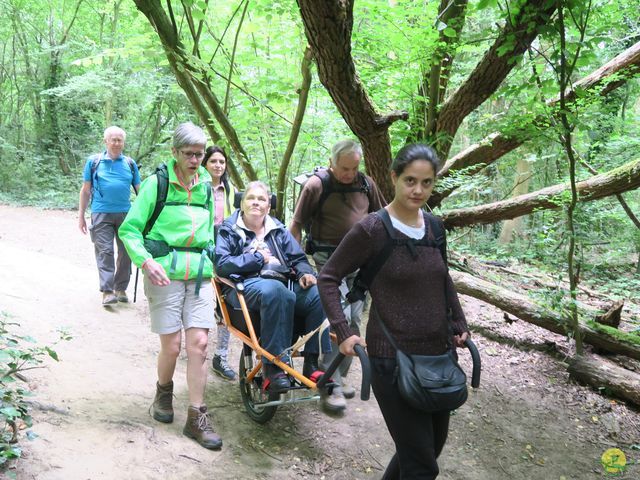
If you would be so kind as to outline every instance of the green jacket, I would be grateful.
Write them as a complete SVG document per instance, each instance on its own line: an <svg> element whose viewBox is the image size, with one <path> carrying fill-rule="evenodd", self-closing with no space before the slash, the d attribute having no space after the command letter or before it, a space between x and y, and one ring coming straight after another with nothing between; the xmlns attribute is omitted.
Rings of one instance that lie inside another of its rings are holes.
<svg viewBox="0 0 640 480"><path fill-rule="evenodd" d="M170 279L181 280L189 280L196 279L200 269L202 278L211 278L213 274L212 260L201 252L214 246L213 223L215 209L213 195L210 195L208 208L202 207L206 202L211 180L205 168L199 167L197 174L197 183L188 191L180 185L174 170L176 162L173 158L167 162L169 178L167 201L146 239L151 240L160 240L166 242L172 251L167 255L154 258L163 266ZM142 182L139 193L118 232L133 263L139 267L152 256L145 247L142 233L155 207L157 195L157 175L151 175ZM195 251L179 250L184 248L189 248Z"/></svg>

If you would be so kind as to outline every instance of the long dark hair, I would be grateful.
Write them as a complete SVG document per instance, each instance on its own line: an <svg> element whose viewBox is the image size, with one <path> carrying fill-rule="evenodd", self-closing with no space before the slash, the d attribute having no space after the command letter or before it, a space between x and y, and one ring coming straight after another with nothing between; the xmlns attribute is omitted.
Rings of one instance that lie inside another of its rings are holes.
<svg viewBox="0 0 640 480"><path fill-rule="evenodd" d="M390 170L394 172L399 177L403 172L406 167L414 161L419 160L424 160L432 164L434 173L437 173L440 167L440 161L435 151L428 145L420 143L416 143L412 144L408 144L399 150L391 165Z"/></svg>
<svg viewBox="0 0 640 480"><path fill-rule="evenodd" d="M228 176L228 166L229 158L224 149L217 145L212 145L207 148L201 164L206 170L206 165L210 157L215 153L220 153L224 156L225 160L225 169L220 179L220 180L224 187L225 191L225 197L227 205L228 210L230 210L230 206L228 204L229 195L228 194L230 187Z"/></svg>

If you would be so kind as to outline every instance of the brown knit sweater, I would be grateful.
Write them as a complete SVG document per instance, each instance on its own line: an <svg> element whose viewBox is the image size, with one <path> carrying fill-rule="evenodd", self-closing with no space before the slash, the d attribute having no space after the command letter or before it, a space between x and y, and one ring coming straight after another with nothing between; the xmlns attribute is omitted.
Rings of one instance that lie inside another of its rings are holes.
<svg viewBox="0 0 640 480"><path fill-rule="evenodd" d="M370 287L372 302L371 311L366 333L367 349L370 356L390 358L395 357L395 351L382 332L378 317L381 317L400 349L409 354L437 355L446 351L448 331L445 303L445 282L448 289L448 299L453 315L453 332L459 334L469 330L456 292L439 250L434 247L417 247L418 257L414 260L406 246L394 247L390 256L377 274ZM348 325L342 310L338 287L342 278L369 262L381 252L388 238L383 222L376 214L370 214L354 226L347 234L320 273L318 280L319 293L326 313L340 343L353 334ZM404 234L396 230L396 237L403 238Z"/></svg>

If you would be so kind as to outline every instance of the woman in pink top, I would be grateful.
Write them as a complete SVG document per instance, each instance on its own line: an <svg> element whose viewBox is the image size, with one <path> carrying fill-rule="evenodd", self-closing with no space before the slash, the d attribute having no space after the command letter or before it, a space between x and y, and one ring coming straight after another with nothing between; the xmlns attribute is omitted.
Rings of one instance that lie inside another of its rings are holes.
<svg viewBox="0 0 640 480"><path fill-rule="evenodd" d="M207 148L202 163L212 177L212 191L215 201L215 216L214 227L216 234L219 226L225 218L229 216L233 211L235 188L229 182L227 171L227 156L225 152L221 147L215 145ZM217 337L216 350L212 360L212 367L215 373L228 380L236 380L236 373L228 364L228 348L230 333L222 321L221 317L216 310L217 324Z"/></svg>

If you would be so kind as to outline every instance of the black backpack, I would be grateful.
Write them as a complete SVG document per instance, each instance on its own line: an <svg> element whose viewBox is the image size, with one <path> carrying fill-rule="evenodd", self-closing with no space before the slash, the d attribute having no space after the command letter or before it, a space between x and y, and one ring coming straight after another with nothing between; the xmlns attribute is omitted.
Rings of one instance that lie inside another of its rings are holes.
<svg viewBox="0 0 640 480"><path fill-rule="evenodd" d="M311 234L311 226L314 221L319 221L322 216L322 209L323 205L329 196L335 193L347 194L358 193L365 194L369 201L369 214L371 211L371 206L373 203L371 187L365 175L361 172L357 172L358 186L340 184L340 183L331 181L331 176L327 168L321 167L316 167L313 172L313 176L317 176L321 182L322 190L317 205L311 216L309 221L303 226L306 233L305 252L310 254L323 249L314 246Z"/></svg>
<svg viewBox="0 0 640 480"><path fill-rule="evenodd" d="M443 224L433 215L423 211L424 220L424 224L430 226L422 239L418 240L411 238L397 238L388 212L384 207L374 213L379 216L383 222L387 235L387 242L379 254L368 264L360 268L357 274L352 287L346 298L351 303L364 300L366 293L369 289L376 275L389 258L393 250L398 247L404 247L408 248L413 258L417 257L416 247L427 246L438 248L445 264L447 267L446 239Z"/></svg>
<svg viewBox="0 0 640 480"><path fill-rule="evenodd" d="M167 205L182 205L184 202L167 202L169 178L167 165L163 163L155 169L154 173L157 177L157 196L154 209L146 224L142 233L144 238L150 232L163 209ZM204 204L198 204L190 203L191 206L201 207L208 210L211 198L211 185L207 182L207 196Z"/></svg>

